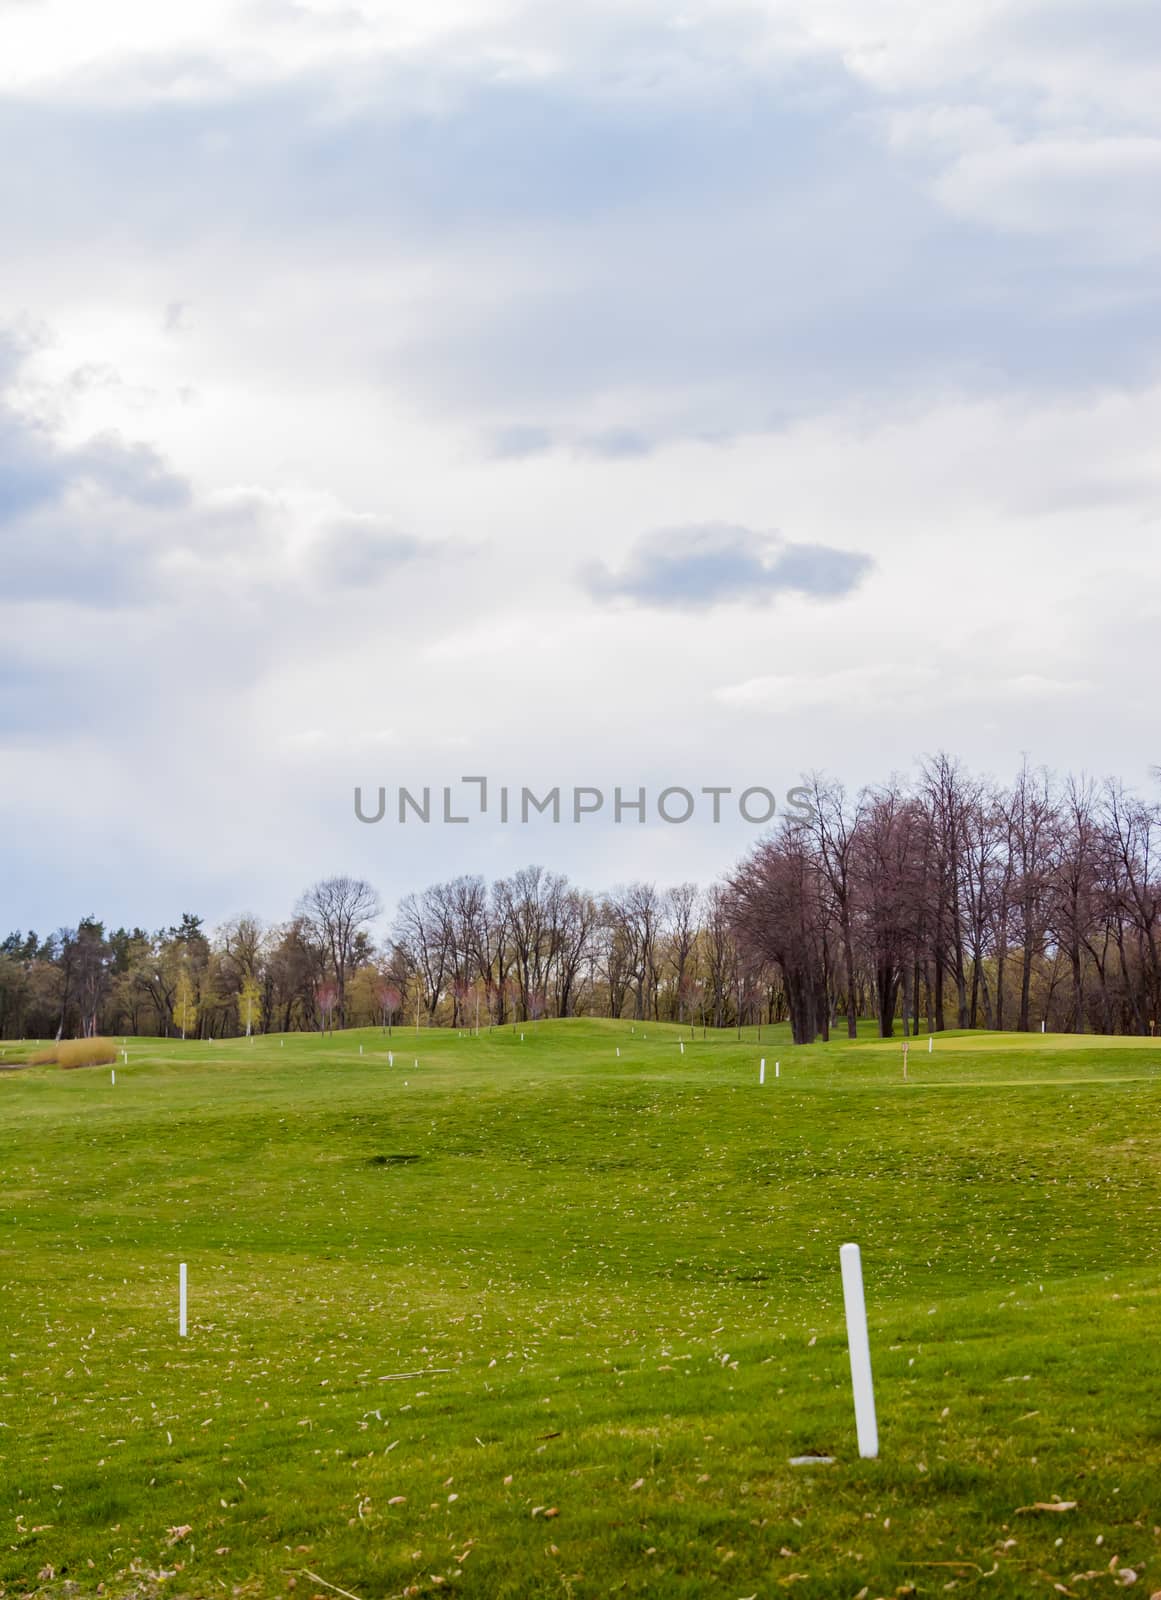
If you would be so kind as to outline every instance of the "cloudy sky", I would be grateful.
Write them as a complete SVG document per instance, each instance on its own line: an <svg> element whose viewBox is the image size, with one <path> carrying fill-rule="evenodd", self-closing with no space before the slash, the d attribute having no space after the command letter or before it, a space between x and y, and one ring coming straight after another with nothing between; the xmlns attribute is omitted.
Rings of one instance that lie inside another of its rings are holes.
<svg viewBox="0 0 1161 1600"><path fill-rule="evenodd" d="M393 824L394 792L488 774L494 786L791 786L806 769L877 780L942 747L1001 777L1031 759L1147 784L1157 761L1161 609L1161 13L1154 0L772 0L755 4L512 0L204 0L194 8L131 0L0 0L0 924L44 929L88 914L158 926L191 908L212 921L241 908L280 918L313 876L350 870L393 895L454 871L502 872L536 858L591 884L713 876L755 835L733 812L683 825ZM388 820L368 827L352 811L353 786L388 787Z"/></svg>

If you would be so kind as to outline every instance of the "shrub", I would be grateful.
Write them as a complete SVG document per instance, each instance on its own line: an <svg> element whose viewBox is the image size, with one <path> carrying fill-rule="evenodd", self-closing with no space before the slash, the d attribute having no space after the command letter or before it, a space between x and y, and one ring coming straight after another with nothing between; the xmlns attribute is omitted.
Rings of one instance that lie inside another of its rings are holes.
<svg viewBox="0 0 1161 1600"><path fill-rule="evenodd" d="M56 1064L65 1069L114 1063L117 1058L117 1049L112 1040L99 1038L60 1041L54 1046L36 1053L30 1058L33 1065Z"/></svg>

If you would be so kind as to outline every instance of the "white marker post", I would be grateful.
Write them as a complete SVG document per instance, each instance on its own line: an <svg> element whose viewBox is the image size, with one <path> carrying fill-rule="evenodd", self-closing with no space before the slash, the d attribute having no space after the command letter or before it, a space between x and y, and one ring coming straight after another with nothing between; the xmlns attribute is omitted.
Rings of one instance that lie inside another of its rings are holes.
<svg viewBox="0 0 1161 1600"><path fill-rule="evenodd" d="M359 1046L359 1055L362 1056L364 1052L364 1048L361 1043Z"/></svg>
<svg viewBox="0 0 1161 1600"><path fill-rule="evenodd" d="M859 1245L847 1242L841 1246L840 1259L859 1454L862 1458L875 1459L878 1454L878 1437L873 1388L865 1299Z"/></svg>
<svg viewBox="0 0 1161 1600"><path fill-rule="evenodd" d="M620 1056L620 1050L619 1045L616 1049L616 1056L619 1060Z"/></svg>
<svg viewBox="0 0 1161 1600"><path fill-rule="evenodd" d="M116 1080L115 1075L115 1067L111 1071L111 1082L114 1087Z"/></svg>
<svg viewBox="0 0 1161 1600"><path fill-rule="evenodd" d="M929 1054L933 1052L934 1043L934 1039L932 1035L929 1035Z"/></svg>
<svg viewBox="0 0 1161 1600"><path fill-rule="evenodd" d="M1041 1030L1043 1035L1046 1031L1046 1021L1042 1020Z"/></svg>
<svg viewBox="0 0 1161 1600"><path fill-rule="evenodd" d="M775 1074L776 1078L780 1078L780 1061L776 1060L775 1067Z"/></svg>
<svg viewBox="0 0 1161 1600"><path fill-rule="evenodd" d="M388 1061L389 1067L393 1067L394 1060L393 1055L393 1051L388 1050Z"/></svg>
<svg viewBox="0 0 1161 1600"><path fill-rule="evenodd" d="M128 1057L127 1054L127 1050L122 1050L123 1063L127 1064Z"/></svg>
<svg viewBox="0 0 1161 1600"><path fill-rule="evenodd" d="M765 1079L765 1074L766 1062L764 1057L760 1061L760 1066L759 1081L760 1085L764 1085Z"/></svg>
<svg viewBox="0 0 1161 1600"><path fill-rule="evenodd" d="M684 1041L679 1041L679 1050L682 1055L684 1054Z"/></svg>
<svg viewBox="0 0 1161 1600"><path fill-rule="evenodd" d="M179 1265L179 1337L187 1337L187 1266L184 1262Z"/></svg>

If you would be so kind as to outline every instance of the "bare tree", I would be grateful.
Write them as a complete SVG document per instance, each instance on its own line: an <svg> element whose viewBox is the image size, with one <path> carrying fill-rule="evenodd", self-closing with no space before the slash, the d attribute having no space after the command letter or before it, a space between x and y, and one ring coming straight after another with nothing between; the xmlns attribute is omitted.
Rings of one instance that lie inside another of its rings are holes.
<svg viewBox="0 0 1161 1600"><path fill-rule="evenodd" d="M811 780L813 805L811 822L806 825L811 831L833 903L838 924L844 965L849 1038L857 1038L857 1001L855 945L855 865L859 833L867 803L864 794L851 807L842 784L824 782L816 773Z"/></svg>
<svg viewBox="0 0 1161 1600"><path fill-rule="evenodd" d="M673 973L676 1018L679 1023L685 1023L685 1010L691 976L690 967L695 956L697 940L697 915L700 896L697 886L692 883L684 883L667 890L664 900L664 930L666 937L668 961Z"/></svg>
<svg viewBox="0 0 1161 1600"><path fill-rule="evenodd" d="M1052 863L1052 849L1058 821L1049 775L1042 769L1033 773L1025 760L1008 799L1008 811L1015 883L1014 888L1022 935L1021 986L1017 1029L1024 1032L1030 1029L1031 978L1036 957L1043 951L1048 927L1047 905Z"/></svg>
<svg viewBox="0 0 1161 1600"><path fill-rule="evenodd" d="M375 889L364 880L338 876L319 881L310 887L300 899L297 913L327 956L335 979L338 1022L340 1029L346 1025L346 982L366 928L381 912L381 902Z"/></svg>
<svg viewBox="0 0 1161 1600"><path fill-rule="evenodd" d="M813 1042L827 1028L827 938L825 910L819 891L820 867L803 830L788 829L758 845L730 880L732 921L742 950L776 963L783 973L794 1042L802 1044Z"/></svg>

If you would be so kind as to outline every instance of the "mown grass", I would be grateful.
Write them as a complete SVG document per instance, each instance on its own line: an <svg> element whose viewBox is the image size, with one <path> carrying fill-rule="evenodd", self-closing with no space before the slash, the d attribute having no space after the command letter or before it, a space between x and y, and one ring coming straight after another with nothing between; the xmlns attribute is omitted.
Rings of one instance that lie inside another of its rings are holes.
<svg viewBox="0 0 1161 1600"><path fill-rule="evenodd" d="M1148 1041L946 1035L913 1043L904 1085L899 1040L793 1048L782 1031L702 1037L655 1025L553 1023L473 1037L402 1030L212 1044L130 1040L114 1086L108 1073L32 1069L0 1076L0 1502L0 1590L6 1593L302 1594L536 1596L833 1596L1094 1594L1161 1590L1161 1131L1161 1048ZM848 1237L863 1246L881 1435L877 1462L856 1457L837 1254ZM190 1338L177 1338L177 1262L190 1264ZM789 1458L816 1450L834 1464L792 1467Z"/></svg>

